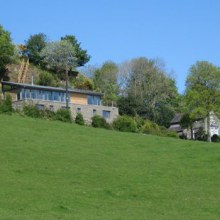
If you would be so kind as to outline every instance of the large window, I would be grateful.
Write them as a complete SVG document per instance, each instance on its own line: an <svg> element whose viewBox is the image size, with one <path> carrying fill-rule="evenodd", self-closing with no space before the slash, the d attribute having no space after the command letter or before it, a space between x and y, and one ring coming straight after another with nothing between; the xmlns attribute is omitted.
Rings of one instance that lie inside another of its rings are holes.
<svg viewBox="0 0 220 220"><path fill-rule="evenodd" d="M93 105L100 105L101 104L101 100L99 96L88 95L88 104Z"/></svg>
<svg viewBox="0 0 220 220"><path fill-rule="evenodd" d="M66 93L64 92L49 91L45 90L38 90L22 89L20 95L18 97L21 99L36 99L41 100L56 101L65 102L66 100Z"/></svg>

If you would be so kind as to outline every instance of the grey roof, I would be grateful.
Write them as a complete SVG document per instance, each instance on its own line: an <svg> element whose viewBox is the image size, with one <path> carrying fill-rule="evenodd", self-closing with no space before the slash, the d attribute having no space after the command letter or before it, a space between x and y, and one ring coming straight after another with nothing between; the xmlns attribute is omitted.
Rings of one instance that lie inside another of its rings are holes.
<svg viewBox="0 0 220 220"><path fill-rule="evenodd" d="M180 114L179 112L178 115L177 113L171 121L170 124L179 124L181 120L182 116L181 112Z"/></svg>
<svg viewBox="0 0 220 220"><path fill-rule="evenodd" d="M7 81L1 81L2 85L5 85L14 86L18 88L24 88L42 90L47 90L56 91L65 92L66 90L65 88L57 87L45 86L30 84L18 83ZM101 93L94 91L85 90L70 88L68 88L68 92L70 93L74 93L85 94L92 95L103 96L103 93Z"/></svg>
<svg viewBox="0 0 220 220"><path fill-rule="evenodd" d="M168 129L168 130L178 132L182 132L183 130L183 128L179 125L175 127L170 126Z"/></svg>

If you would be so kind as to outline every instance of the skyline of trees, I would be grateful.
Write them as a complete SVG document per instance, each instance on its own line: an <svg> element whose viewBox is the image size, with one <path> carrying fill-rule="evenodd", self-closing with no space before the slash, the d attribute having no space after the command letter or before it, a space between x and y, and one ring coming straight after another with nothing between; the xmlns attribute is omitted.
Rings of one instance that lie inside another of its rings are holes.
<svg viewBox="0 0 220 220"><path fill-rule="evenodd" d="M40 33L32 35L26 40L24 45L19 45L20 54L29 58L31 63L40 67L44 71L40 76L39 84L60 86L58 80L62 81L65 77L65 72L74 73L70 75L70 86L78 87L84 89L96 90L104 93L104 104L109 105L113 105L117 104L122 115L138 116L152 121L163 126L168 127L170 121L176 112L181 112L187 115L186 119L190 118L191 122L194 118L201 117L207 117L210 111L214 111L220 115L220 68L206 61L198 61L189 68L188 75L186 81L186 88L184 94L179 94L177 88L175 79L166 72L165 64L157 59L150 59L146 57L137 57L117 65L112 61L106 61L99 66L94 66L90 65L90 69L85 69L85 64L88 63L91 57L86 50L81 48L81 43L72 35L66 35L58 41L50 42L44 33ZM12 57L17 55L17 49L15 50L9 32L4 30L0 25L0 71L2 76L7 64L13 61ZM185 127L188 121L185 120Z"/></svg>

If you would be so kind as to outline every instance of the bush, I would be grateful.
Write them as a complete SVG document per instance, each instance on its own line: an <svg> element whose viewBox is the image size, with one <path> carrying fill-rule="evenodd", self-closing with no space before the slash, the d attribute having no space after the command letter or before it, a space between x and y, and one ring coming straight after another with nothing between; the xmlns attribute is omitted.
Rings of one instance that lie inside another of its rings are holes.
<svg viewBox="0 0 220 220"><path fill-rule="evenodd" d="M127 132L136 132L137 130L137 124L134 119L128 116L119 116L118 118L113 121L113 128L120 131Z"/></svg>
<svg viewBox="0 0 220 220"><path fill-rule="evenodd" d="M143 118L137 115L137 116L134 117L134 119L137 125L137 129L140 130L142 126L143 126L145 122Z"/></svg>
<svg viewBox="0 0 220 220"><path fill-rule="evenodd" d="M96 115L92 117L92 126L98 128L108 128L109 130L110 126L109 125L104 118L98 115Z"/></svg>
<svg viewBox="0 0 220 220"><path fill-rule="evenodd" d="M23 107L23 111L24 115L34 118L41 118L41 113L39 109L35 106L33 105L26 105Z"/></svg>
<svg viewBox="0 0 220 220"><path fill-rule="evenodd" d="M51 120L55 120L56 118L56 113L55 112L48 109L44 109L46 110L40 110L40 114L42 118L48 119Z"/></svg>
<svg viewBox="0 0 220 220"><path fill-rule="evenodd" d="M43 72L40 72L38 84L40 85L47 86L55 86L56 82L55 84L55 79L53 75L51 75L53 74L45 71L41 71Z"/></svg>
<svg viewBox="0 0 220 220"><path fill-rule="evenodd" d="M85 124L84 121L83 115L81 113L77 113L75 120L75 123L80 125L84 125Z"/></svg>
<svg viewBox="0 0 220 220"><path fill-rule="evenodd" d="M56 112L55 119L57 120L65 122L70 122L71 124L72 120L71 113L69 109L60 109Z"/></svg>
<svg viewBox="0 0 220 220"><path fill-rule="evenodd" d="M166 132L162 133L162 135L168 137L179 138L178 134L174 131L169 131L167 130Z"/></svg>
<svg viewBox="0 0 220 220"><path fill-rule="evenodd" d="M211 141L214 142L220 142L220 137L216 134L215 134L211 137Z"/></svg>
<svg viewBox="0 0 220 220"><path fill-rule="evenodd" d="M208 136L205 132L203 128L199 128L197 132L195 134L195 140L206 141L207 141Z"/></svg>
<svg viewBox="0 0 220 220"><path fill-rule="evenodd" d="M6 96L5 100L1 100L0 103L0 113L11 114L13 111L12 103L12 99L10 95L6 95Z"/></svg>
<svg viewBox="0 0 220 220"><path fill-rule="evenodd" d="M161 131L159 126L155 123L148 120L147 119L142 127L142 129L141 129L143 133L148 134L161 135Z"/></svg>
<svg viewBox="0 0 220 220"><path fill-rule="evenodd" d="M159 126L155 123L148 120L146 120L144 125L143 125L142 129L141 129L143 133L148 134L156 135L161 136L170 137L179 138L178 134L177 133L173 131L169 131L169 130L162 126Z"/></svg>

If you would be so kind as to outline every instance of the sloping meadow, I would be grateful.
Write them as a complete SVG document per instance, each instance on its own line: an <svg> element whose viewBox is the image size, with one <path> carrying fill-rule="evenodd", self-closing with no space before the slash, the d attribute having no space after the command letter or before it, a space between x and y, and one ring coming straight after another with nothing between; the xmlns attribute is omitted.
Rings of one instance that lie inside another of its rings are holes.
<svg viewBox="0 0 220 220"><path fill-rule="evenodd" d="M99 129L54 121L28 118L14 115L10 116L0 115L0 213L0 219L127 219L185 219L220 219L220 213L219 209L220 199L220 145L202 142L188 141L149 135L116 132L103 129Z"/></svg>

